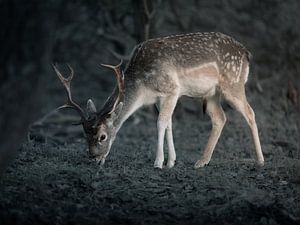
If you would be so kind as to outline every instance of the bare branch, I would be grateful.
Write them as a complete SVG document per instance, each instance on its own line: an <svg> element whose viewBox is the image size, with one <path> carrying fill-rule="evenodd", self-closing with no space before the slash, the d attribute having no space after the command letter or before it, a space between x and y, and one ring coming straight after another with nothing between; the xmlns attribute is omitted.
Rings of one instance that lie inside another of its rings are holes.
<svg viewBox="0 0 300 225"><path fill-rule="evenodd" d="M152 7L151 11L148 2L150 1L146 0L143 0L144 12L146 20L145 19L144 30L144 39L147 40L150 38L150 32L151 24L155 14L156 14L157 9L161 2L162 1L158 0L155 6L152 6ZM149 2L152 3L152 1Z"/></svg>

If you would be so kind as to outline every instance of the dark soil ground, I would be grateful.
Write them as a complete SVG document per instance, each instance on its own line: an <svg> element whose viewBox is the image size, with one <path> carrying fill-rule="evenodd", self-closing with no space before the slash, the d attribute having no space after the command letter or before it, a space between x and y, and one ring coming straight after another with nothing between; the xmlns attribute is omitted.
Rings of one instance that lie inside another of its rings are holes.
<svg viewBox="0 0 300 225"><path fill-rule="evenodd" d="M281 32L270 20L265 21L250 17L247 13L239 18L254 21L248 29L241 23L230 25L230 14L223 8L215 8L215 15L227 15L220 26L213 29L222 28L225 33L238 34L239 40L249 46L254 56L247 88L247 96L255 111L262 147L266 161L264 167L256 167L254 159L254 147L247 124L240 115L224 102L223 104L227 117L227 122L209 165L196 171L193 166L200 156L207 141L211 126L209 118L201 113L201 102L184 97L177 106L173 119L173 129L177 160L175 167L171 169L153 169L157 139L155 110L150 107L141 109L127 121L121 129L103 168L87 158L85 141L81 128L69 125L78 118L70 111L57 112L39 120L31 126L27 141L23 143L16 158L3 174L0 181L0 225L11 224L152 224L242 224L283 225L300 224L300 120L299 105L292 104L287 97L288 87L287 82L291 80L294 87L299 91L299 52L295 50L300 46L299 41L291 42L289 46L296 46L284 52L284 28ZM112 77L104 82L106 74L100 68L88 74L84 73L80 63L74 67L78 75L74 82L74 94L82 104L88 96L94 96L98 104L104 100L112 90L114 81ZM45 87L47 105L42 109L46 114L64 101L64 93L53 72L49 81L49 87ZM276 24L285 21L288 27L298 28L295 21L283 20L279 13L276 18ZM293 12L293 4L287 9L284 5L265 12ZM104 53L99 51L90 63L95 66ZM208 16L205 24L217 24L219 16L210 20ZM97 79L92 81L94 74L102 72ZM250 30L257 32L251 36ZM236 3L236 8L243 6ZM259 34L262 39L256 39ZM300 32L295 31L297 37Z"/></svg>
<svg viewBox="0 0 300 225"><path fill-rule="evenodd" d="M267 164L261 168L256 166L253 160L253 145L246 123L237 113L225 105L228 121L209 166L196 170L192 166L199 157L208 137L211 124L207 117L202 118L197 102L185 99L177 110L174 122L174 136L178 157L174 169L153 169L154 153L156 146L156 130L155 115L148 109L144 109L127 121L121 130L103 169L94 162L88 160L85 150L86 146L81 130L68 125L73 118L57 114L50 117L41 125L35 125L32 129L30 142L24 144L17 159L7 170L1 181L0 206L1 212L0 221L4 224L14 223L21 224L223 224L300 224L300 163L299 144L300 140L299 129L300 125L299 112L289 112L288 117L279 113L276 105L270 107L259 103L263 101L263 96L249 92L250 99L256 109L262 144ZM282 123L273 123L280 119Z"/></svg>

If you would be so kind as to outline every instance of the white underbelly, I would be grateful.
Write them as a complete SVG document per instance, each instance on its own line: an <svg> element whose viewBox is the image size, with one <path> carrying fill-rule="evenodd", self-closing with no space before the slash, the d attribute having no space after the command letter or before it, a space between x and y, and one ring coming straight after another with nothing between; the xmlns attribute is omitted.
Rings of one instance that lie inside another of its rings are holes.
<svg viewBox="0 0 300 225"><path fill-rule="evenodd" d="M218 69L215 63L210 63L199 66L187 69L180 71L179 78L180 85L181 95L184 95L192 97L206 97L214 95L219 81L219 76Z"/></svg>
<svg viewBox="0 0 300 225"><path fill-rule="evenodd" d="M214 95L216 91L216 87L218 83L217 80L208 78L209 77L202 77L202 79L191 79L180 81L182 82L181 91L180 90L181 95L184 95L192 97L206 97Z"/></svg>

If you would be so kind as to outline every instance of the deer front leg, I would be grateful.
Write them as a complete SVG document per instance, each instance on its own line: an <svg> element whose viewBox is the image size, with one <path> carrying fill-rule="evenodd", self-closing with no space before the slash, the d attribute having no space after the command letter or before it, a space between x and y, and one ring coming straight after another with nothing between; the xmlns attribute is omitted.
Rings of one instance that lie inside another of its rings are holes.
<svg viewBox="0 0 300 225"><path fill-rule="evenodd" d="M210 99L207 100L207 112L210 117L212 121L212 130L207 144L204 151L203 155L201 159L197 161L194 167L196 168L203 167L209 163L213 153L214 149L219 138L226 121L226 117L224 112L219 102L219 96L215 96Z"/></svg>
<svg viewBox="0 0 300 225"><path fill-rule="evenodd" d="M160 110L157 123L158 133L158 145L156 154L156 158L154 163L154 167L157 168L162 168L164 160L164 151L163 153L164 142L165 132L171 120L173 112L177 102L178 96L175 95L166 97L160 99ZM170 131L168 131L168 139L172 138Z"/></svg>
<svg viewBox="0 0 300 225"><path fill-rule="evenodd" d="M173 140L172 125L172 119L171 119L168 124L167 129L167 135L168 151L168 159L167 166L168 168L172 168L175 164L176 158L176 154Z"/></svg>

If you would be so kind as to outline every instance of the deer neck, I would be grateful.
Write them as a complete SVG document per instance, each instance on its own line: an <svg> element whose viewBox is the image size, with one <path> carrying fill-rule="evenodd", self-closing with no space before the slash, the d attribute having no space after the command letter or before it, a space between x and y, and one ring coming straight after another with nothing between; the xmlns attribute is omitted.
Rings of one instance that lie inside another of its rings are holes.
<svg viewBox="0 0 300 225"><path fill-rule="evenodd" d="M138 93L138 88L134 85L129 83L125 85L125 93L123 101L123 106L113 122L116 129L116 131L118 131L126 120L139 108L143 105L142 101L139 100ZM118 93L118 91L114 91L113 95L114 94L117 95Z"/></svg>

